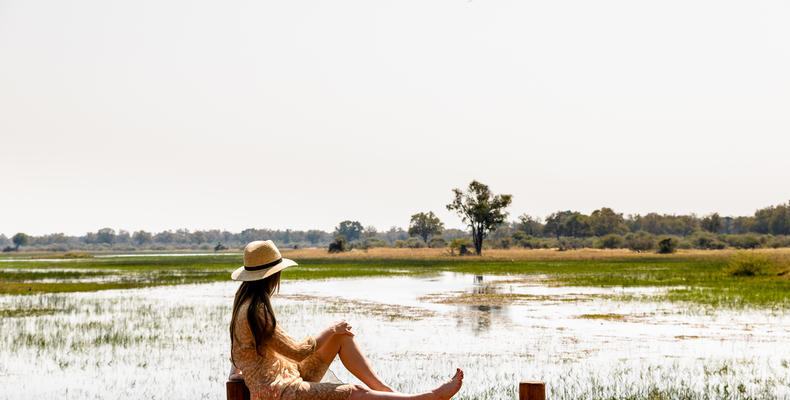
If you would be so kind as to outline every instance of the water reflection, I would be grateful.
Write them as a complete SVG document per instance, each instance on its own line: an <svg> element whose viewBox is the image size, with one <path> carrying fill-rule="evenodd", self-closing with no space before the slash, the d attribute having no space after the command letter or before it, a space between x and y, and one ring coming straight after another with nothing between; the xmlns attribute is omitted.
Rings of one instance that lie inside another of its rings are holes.
<svg viewBox="0 0 790 400"><path fill-rule="evenodd" d="M505 306L485 304L472 304L459 307L456 319L456 325L458 328L471 327L476 335L488 331L491 327L493 322L507 319L506 307ZM475 275L470 293L476 296L490 296L498 294L502 291L498 285L485 281L484 275Z"/></svg>

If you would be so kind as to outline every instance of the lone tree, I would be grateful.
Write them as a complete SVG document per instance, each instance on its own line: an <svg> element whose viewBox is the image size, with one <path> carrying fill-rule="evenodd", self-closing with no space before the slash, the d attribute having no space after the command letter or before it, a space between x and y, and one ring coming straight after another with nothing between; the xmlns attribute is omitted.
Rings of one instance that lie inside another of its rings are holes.
<svg viewBox="0 0 790 400"><path fill-rule="evenodd" d="M28 244L30 241L30 237L26 234L21 232L16 234L12 237L13 244L14 242L16 251L18 251L20 246L24 246Z"/></svg>
<svg viewBox="0 0 790 400"><path fill-rule="evenodd" d="M493 195L488 186L475 180L469 184L466 194L459 189L453 189L454 197L453 201L446 206L448 210L454 211L462 218L463 222L469 224L472 232L474 246L477 255L481 255L483 240L489 232L505 221L507 214L504 210L512 202L512 194Z"/></svg>
<svg viewBox="0 0 790 400"><path fill-rule="evenodd" d="M444 229L444 225L434 213L431 211L426 214L422 212L412 215L408 231L409 235L421 237L426 244L430 235L437 235L442 233Z"/></svg>
<svg viewBox="0 0 790 400"><path fill-rule="evenodd" d="M340 235L344 236L347 241L352 242L359 239L364 229L362 225L359 221L354 221L346 220L339 223L338 227L336 227L336 235Z"/></svg>

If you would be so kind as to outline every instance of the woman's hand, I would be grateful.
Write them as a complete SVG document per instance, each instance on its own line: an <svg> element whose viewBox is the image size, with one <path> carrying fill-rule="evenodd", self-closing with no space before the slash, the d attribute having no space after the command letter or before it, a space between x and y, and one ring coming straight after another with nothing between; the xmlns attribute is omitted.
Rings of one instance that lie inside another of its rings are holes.
<svg viewBox="0 0 790 400"><path fill-rule="evenodd" d="M348 323L345 319L341 319L332 323L329 327L323 330L317 335L314 338L316 342L316 348L321 348L330 340L336 335L345 335L354 336L354 334L350 331L352 327Z"/></svg>
<svg viewBox="0 0 790 400"><path fill-rule="evenodd" d="M351 327L345 319L340 319L342 320L335 321L329 328L332 333L336 335L340 334L344 334L354 336L354 333L351 332Z"/></svg>

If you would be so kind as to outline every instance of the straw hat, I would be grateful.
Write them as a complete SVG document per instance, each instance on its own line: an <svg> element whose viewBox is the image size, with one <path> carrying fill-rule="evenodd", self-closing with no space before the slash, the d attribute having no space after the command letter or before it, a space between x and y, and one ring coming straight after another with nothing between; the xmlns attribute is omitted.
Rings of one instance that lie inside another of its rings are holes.
<svg viewBox="0 0 790 400"><path fill-rule="evenodd" d="M283 258L275 245L270 239L266 241L254 241L247 244L245 248L243 257L244 265L233 272L231 276L233 280L240 281L251 281L260 280L272 275L290 266L298 265L297 263L289 259Z"/></svg>

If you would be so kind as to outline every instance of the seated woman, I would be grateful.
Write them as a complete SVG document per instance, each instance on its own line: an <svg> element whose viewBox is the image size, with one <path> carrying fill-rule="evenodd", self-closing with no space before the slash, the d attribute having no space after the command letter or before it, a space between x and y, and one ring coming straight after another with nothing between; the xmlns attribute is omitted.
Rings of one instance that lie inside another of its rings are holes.
<svg viewBox="0 0 790 400"><path fill-rule="evenodd" d="M289 336L277 323L270 298L280 285L280 271L297 263L282 257L272 241L256 241L248 244L244 252L244 266L233 272L232 279L242 282L235 296L230 327L231 343L231 378L242 378L250 391L252 400L333 400L338 399L369 400L405 399L424 400L447 400L458 392L462 383L463 373L459 368L451 379L435 389L416 395L394 393L375 373L354 340L350 325L342 320L334 323L314 337L309 337L300 342ZM329 383L320 383L321 379L337 355L346 368L367 386Z"/></svg>

